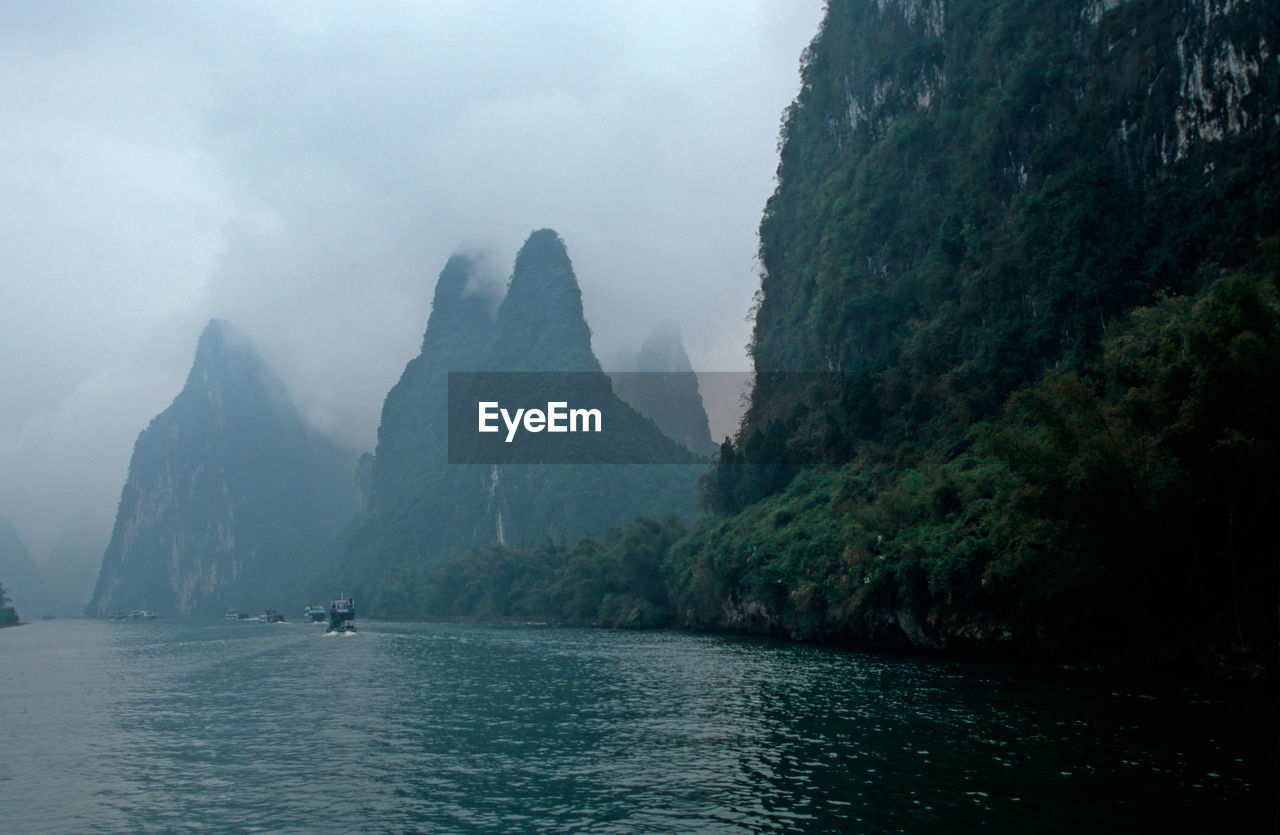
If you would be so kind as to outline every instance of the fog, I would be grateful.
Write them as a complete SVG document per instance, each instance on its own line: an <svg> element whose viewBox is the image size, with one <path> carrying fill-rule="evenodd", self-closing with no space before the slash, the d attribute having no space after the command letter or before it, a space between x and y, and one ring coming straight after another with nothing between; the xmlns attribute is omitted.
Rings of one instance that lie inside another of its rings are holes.
<svg viewBox="0 0 1280 835"><path fill-rule="evenodd" d="M419 348L436 275L457 248L485 248L504 277L524 236L545 225L560 232L574 261L597 354L604 360L638 344L660 319L678 320L695 369L722 371L746 368L747 315L758 280L756 228L773 185L780 114L798 90L799 55L819 26L821 0L737 0L622 4L497 2L348 4L307 3L9 3L0 8L0 188L0 241L4 255L0 284L0 506L34 556L42 558L73 528L95 527L104 548L136 436L179 392L205 321L222 316L253 340L313 424L359 450L373 450L382 399Z"/></svg>

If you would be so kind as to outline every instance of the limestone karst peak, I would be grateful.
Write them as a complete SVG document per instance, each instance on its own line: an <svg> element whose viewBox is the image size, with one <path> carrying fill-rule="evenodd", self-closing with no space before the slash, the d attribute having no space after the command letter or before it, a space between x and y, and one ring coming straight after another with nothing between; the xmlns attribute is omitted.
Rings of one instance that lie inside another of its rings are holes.
<svg viewBox="0 0 1280 835"><path fill-rule="evenodd" d="M554 230L545 228L532 232L518 253L506 295L497 311L494 341L486 358L491 366L511 371L600 371L600 366L591 348L591 333L584 316L580 287L564 243Z"/></svg>

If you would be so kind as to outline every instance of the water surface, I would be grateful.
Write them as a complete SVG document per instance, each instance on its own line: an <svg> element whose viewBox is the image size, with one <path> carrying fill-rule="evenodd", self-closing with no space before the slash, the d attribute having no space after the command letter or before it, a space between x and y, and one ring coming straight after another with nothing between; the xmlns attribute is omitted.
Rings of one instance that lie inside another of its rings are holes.
<svg viewBox="0 0 1280 835"><path fill-rule="evenodd" d="M1272 826L1276 793L1276 710L1264 695L1182 683L1121 681L1068 671L842 651L764 641L671 633L634 633L537 627L363 622L355 637L324 637L322 627L302 624L160 622L51 621L0 632L5 683L0 698L6 768L0 771L0 829L13 832L259 831L406 832L695 832L1219 830Z"/></svg>

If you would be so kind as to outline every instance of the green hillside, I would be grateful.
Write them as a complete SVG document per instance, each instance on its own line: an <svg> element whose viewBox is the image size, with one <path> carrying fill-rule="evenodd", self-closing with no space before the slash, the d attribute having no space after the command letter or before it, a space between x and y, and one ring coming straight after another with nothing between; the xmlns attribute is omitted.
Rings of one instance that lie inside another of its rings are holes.
<svg viewBox="0 0 1280 835"><path fill-rule="evenodd" d="M682 621L889 645L1209 662L1226 655L1275 664L1277 557L1268 529L1279 507L1280 316L1276 288L1280 259L1280 74L1269 47L1280 35L1280 17L1267 4L1018 2L878 3L831 2L822 29L804 56L802 91L785 116L778 185L761 221L762 282L751 349L759 379L741 432L703 482L703 499L716 514L676 547L667 569Z"/></svg>

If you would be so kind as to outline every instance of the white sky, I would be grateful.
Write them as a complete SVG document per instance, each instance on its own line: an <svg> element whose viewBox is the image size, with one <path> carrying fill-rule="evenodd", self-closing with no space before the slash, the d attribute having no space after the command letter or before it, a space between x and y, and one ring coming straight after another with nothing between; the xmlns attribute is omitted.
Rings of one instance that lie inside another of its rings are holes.
<svg viewBox="0 0 1280 835"><path fill-rule="evenodd" d="M821 0L684 0L680 2L279 2L0 2L0 353L0 507L38 558L74 520L92 519L106 540L136 435L180 390L200 331L210 316L224 317L253 340L313 423L357 448L372 451L382 399L418 349L438 271L459 246L492 246L505 275L524 236L545 225L560 232L574 261L597 351L606 366L619 349L636 346L660 318L680 321L695 369L745 369L746 314L757 283L756 229L775 174L779 117L798 89L799 54L818 29Z"/></svg>

